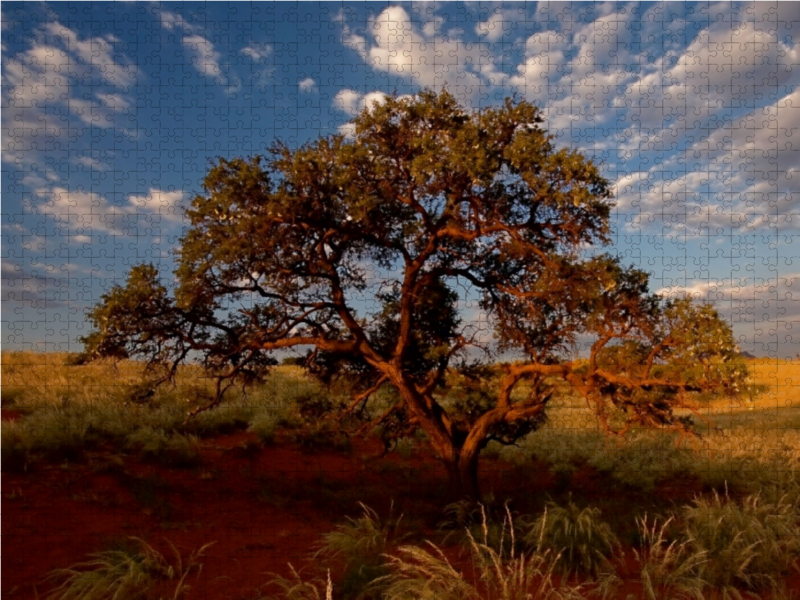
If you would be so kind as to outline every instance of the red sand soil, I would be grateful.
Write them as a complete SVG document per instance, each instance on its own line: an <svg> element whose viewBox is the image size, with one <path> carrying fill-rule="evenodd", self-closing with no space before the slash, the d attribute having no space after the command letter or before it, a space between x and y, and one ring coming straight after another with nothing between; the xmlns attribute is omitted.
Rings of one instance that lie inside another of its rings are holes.
<svg viewBox="0 0 800 600"><path fill-rule="evenodd" d="M28 473L3 473L2 597L16 598L44 597L52 585L42 582L49 571L86 560L88 554L107 549L110 543L131 536L142 538L169 557L167 538L183 550L184 554L208 542L217 542L206 551L200 581L190 582L196 595L207 599L250 598L269 578L267 571L289 576L288 562L302 568L321 535L332 530L348 516L360 517L359 500L387 517L391 501L395 500L395 515L438 514L435 507L442 506L436 493L445 479L443 468L416 455L407 459L394 455L375 459L383 447L374 441L356 443L350 455L327 451L310 455L287 443L261 448L250 434L238 433L203 441L202 465L192 469L168 469L114 454L111 449L90 453L77 464L35 464ZM484 478L490 484L511 467L494 469L484 460ZM417 521L418 529L432 534L434 524Z"/></svg>
<svg viewBox="0 0 800 600"><path fill-rule="evenodd" d="M258 590L269 578L269 571L289 577L289 562L298 568L311 564L308 558L322 534L332 531L347 516L360 517L360 500L386 518L393 500L395 515L405 514L403 522L420 532L415 541L432 537L444 500L444 470L425 447L406 458L392 454L380 458L381 444L373 440L355 443L350 455L331 451L309 454L286 442L261 448L250 434L242 432L202 441L202 465L189 470L169 469L120 455L112 447L88 454L78 464L35 464L28 473L3 473L2 598L45 598L53 585L43 580L52 569L67 567L132 535L142 538L167 556L172 556L165 537L178 546L184 555L208 542L217 542L205 552L200 580L191 577L188 597L212 600L258 598ZM492 459L482 459L480 476L485 491L494 491L497 498L530 496L530 502L541 504L558 483L544 467L527 468L523 477L514 466ZM584 466L567 482L577 497L606 497L619 510L626 504L626 492L608 494L606 478ZM700 488L698 482L684 481L662 486L655 491L683 504ZM456 548L449 548L446 554L460 565ZM623 597L638 590L637 585L627 585ZM3 411L2 418L15 418L9 411ZM537 490L537 501L530 491Z"/></svg>

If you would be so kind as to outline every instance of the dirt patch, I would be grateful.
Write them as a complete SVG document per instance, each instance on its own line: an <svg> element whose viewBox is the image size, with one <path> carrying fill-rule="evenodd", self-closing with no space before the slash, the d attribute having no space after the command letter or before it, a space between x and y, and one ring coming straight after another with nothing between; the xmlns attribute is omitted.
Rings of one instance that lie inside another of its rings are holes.
<svg viewBox="0 0 800 600"><path fill-rule="evenodd" d="M42 581L52 569L66 567L129 536L140 537L165 554L169 554L168 538L186 553L208 542L217 542L206 551L200 581L190 582L193 590L188 596L211 600L255 598L271 572L289 576L288 562L299 568L306 565L322 534L330 531L347 516L360 516L359 500L387 517L391 505L415 534L411 542L437 538L436 525L446 498L445 471L423 444L406 457L393 454L380 458L382 445L374 440L355 442L349 454L332 451L305 454L300 447L279 439L274 445L261 447L252 435L242 432L202 441L202 465L188 470L170 469L116 454L110 447L87 455L83 462L57 465L35 464L28 473L3 473L4 534L2 538L3 598L45 598L50 587ZM500 502L510 498L515 511L531 514L541 509L547 499L564 500L560 480L538 461L519 467L488 457L481 461L480 475L484 491ZM576 499L602 506L604 516L632 522L636 507L645 511L654 495L661 497L659 503L688 501L700 488L696 481L665 481L652 493L621 492L609 483L609 477L585 465L572 475L569 487ZM456 564L467 564L454 547L446 550ZM637 582L625 582L625 593L636 593Z"/></svg>

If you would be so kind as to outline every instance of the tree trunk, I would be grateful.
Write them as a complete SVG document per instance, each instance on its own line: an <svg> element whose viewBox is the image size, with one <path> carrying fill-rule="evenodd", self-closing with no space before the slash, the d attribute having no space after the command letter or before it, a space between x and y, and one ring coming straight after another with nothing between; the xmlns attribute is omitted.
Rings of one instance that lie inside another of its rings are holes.
<svg viewBox="0 0 800 600"><path fill-rule="evenodd" d="M448 474L448 481L447 498L448 502L453 502L468 499L475 502L481 502L482 498L478 481L477 460L466 463L460 460L457 462L444 461Z"/></svg>
<svg viewBox="0 0 800 600"><path fill-rule="evenodd" d="M425 430L436 453L445 466L448 474L448 497L450 502L469 498L478 502L482 501L478 480L478 457L480 450L480 442L465 443L465 435L454 428L448 428L437 413L425 409L426 404L422 398L418 396L413 387L399 377L394 377L392 381L406 400L406 405L416 417L420 426Z"/></svg>

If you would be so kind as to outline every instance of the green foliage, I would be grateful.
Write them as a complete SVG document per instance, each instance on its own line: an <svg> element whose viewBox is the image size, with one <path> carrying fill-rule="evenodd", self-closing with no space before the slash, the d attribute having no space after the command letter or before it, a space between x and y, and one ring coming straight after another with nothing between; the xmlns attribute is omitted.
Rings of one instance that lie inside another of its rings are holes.
<svg viewBox="0 0 800 600"><path fill-rule="evenodd" d="M524 540L528 547L545 549L561 556L561 565L563 572L589 574L596 577L605 569L609 567L609 556L620 549L620 544L608 523L604 522L601 517L601 511L595 507L580 508L570 500L567 506L563 507L549 501L542 515L526 526L527 531Z"/></svg>
<svg viewBox="0 0 800 600"><path fill-rule="evenodd" d="M174 600L183 597L190 588L186 581L190 573L195 570L200 573L202 566L199 560L214 542L206 544L191 553L187 559L183 559L177 548L168 541L175 557L171 561L140 538L130 538L135 544L90 555L91 559L64 569L57 569L50 574L49 580L62 581L49 596L49 600L146 600L155 597L156 586L163 581L176 581L170 597Z"/></svg>
<svg viewBox="0 0 800 600"><path fill-rule="evenodd" d="M679 377L688 384L697 386L706 391L724 392L729 395L738 396L745 392L748 371L746 360L739 351L730 327L710 304L694 304L689 297L669 302L664 316L671 327L673 342L668 354L668 363L662 367L664 374Z"/></svg>

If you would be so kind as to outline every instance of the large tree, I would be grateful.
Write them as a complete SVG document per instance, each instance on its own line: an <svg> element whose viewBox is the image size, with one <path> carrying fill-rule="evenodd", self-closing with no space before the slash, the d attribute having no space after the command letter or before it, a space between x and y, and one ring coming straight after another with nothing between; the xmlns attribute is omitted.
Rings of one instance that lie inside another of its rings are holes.
<svg viewBox="0 0 800 600"><path fill-rule="evenodd" d="M686 300L667 301L648 291L648 274L598 250L610 244L611 191L596 165L576 151L555 148L536 106L508 99L503 106L470 112L460 107L451 94L425 91L414 97L389 97L358 115L352 140L337 134L294 149L277 142L266 157L217 161L204 181L204 191L185 212L191 224L179 244L175 293L169 293L151 264L133 268L125 285L112 288L89 315L95 329L83 339L88 355L141 358L173 375L180 363L197 354L218 383L214 406L237 379L257 380L275 363L271 353L286 349L307 350L308 367L321 373L347 373L355 389L348 411L360 409L383 384L396 388L397 403L367 423L367 429L402 413L412 426L422 427L451 476L454 492L478 496L477 458L490 439L509 444L541 423L557 378L585 397L609 433L619 433L608 416L613 405L626 415L621 431L637 423L688 431L689 423L672 412L705 383L679 365L697 350L706 384L730 361L734 347L730 330L711 309ZM462 402L448 403L441 398L458 371L467 394ZM468 299L478 303L488 336L464 315ZM588 359L572 360L577 343L588 340ZM713 379L716 387L737 381L734 377ZM519 360L497 362L512 352Z"/></svg>

